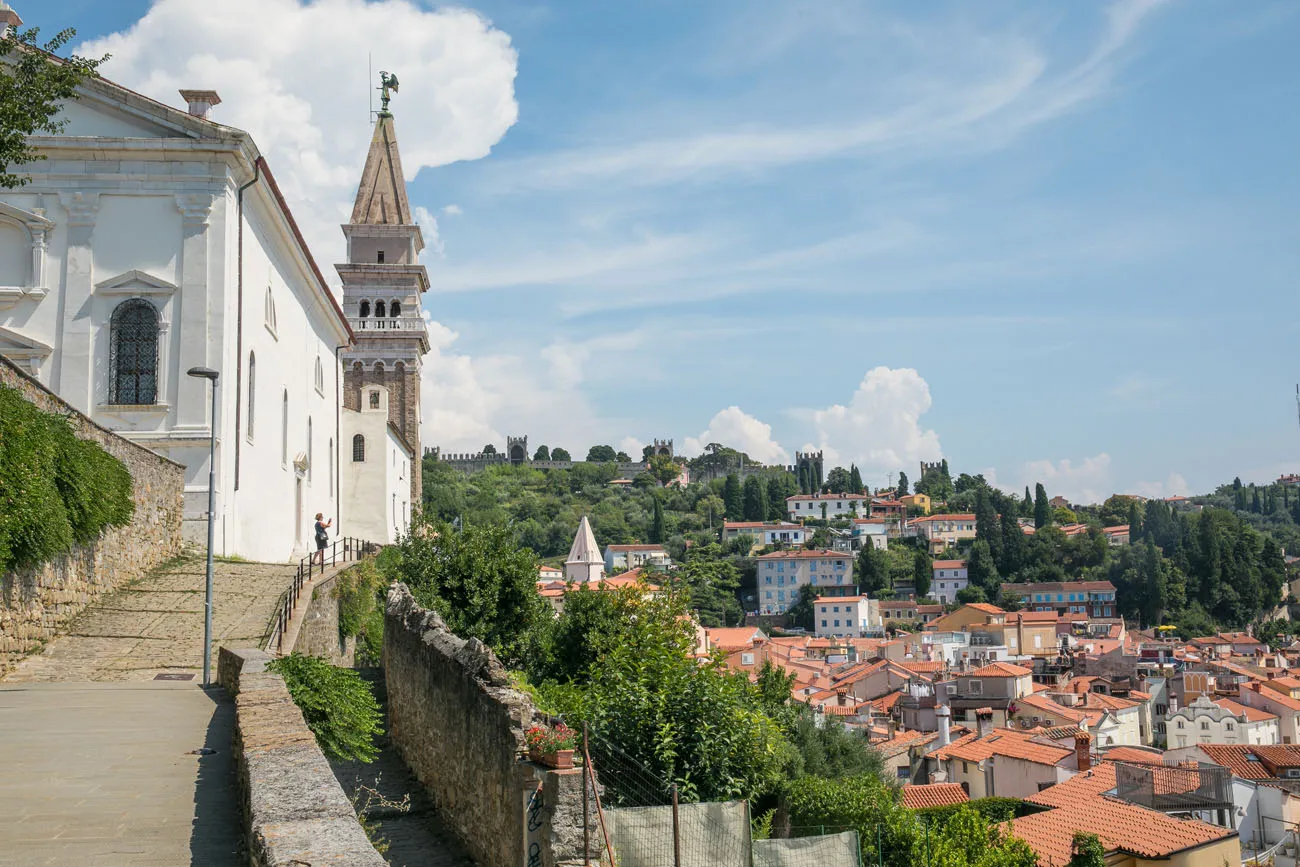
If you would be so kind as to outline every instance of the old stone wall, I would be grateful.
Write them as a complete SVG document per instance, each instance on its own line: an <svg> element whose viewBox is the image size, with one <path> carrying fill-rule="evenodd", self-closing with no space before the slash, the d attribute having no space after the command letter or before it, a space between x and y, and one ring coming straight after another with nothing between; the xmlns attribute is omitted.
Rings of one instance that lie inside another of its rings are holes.
<svg viewBox="0 0 1300 867"><path fill-rule="evenodd" d="M283 647L284 654L295 651L303 654L326 657L334 665L350 667L354 664L356 642L355 638L343 635L340 630L340 601L336 595L339 580L346 570L341 571L319 582L314 588L303 614L303 621L292 646Z"/></svg>
<svg viewBox="0 0 1300 867"><path fill-rule="evenodd" d="M180 553L184 481L184 467L97 425L4 358L0 356L0 385L17 389L41 411L67 416L77 437L96 442L125 465L132 477L135 512L131 525L107 530L95 543L76 547L65 556L39 566L0 576L0 676L97 597L143 575L147 570Z"/></svg>
<svg viewBox="0 0 1300 867"><path fill-rule="evenodd" d="M348 865L352 867L384 867L385 859L373 848L358 821L353 808L280 676L265 669L272 657L259 649L233 650L222 647L218 658L218 682L236 698L236 728L233 745L238 772L249 863L255 867L288 867L292 865Z"/></svg>
<svg viewBox="0 0 1300 867"><path fill-rule="evenodd" d="M451 633L437 613L421 608L404 584L396 584L388 595L383 649L391 741L438 806L441 820L461 838L480 867L548 867L582 856L581 774L548 771L525 760L525 732L536 712L529 697L511 687L508 674L491 650L476 639L465 640Z"/></svg>

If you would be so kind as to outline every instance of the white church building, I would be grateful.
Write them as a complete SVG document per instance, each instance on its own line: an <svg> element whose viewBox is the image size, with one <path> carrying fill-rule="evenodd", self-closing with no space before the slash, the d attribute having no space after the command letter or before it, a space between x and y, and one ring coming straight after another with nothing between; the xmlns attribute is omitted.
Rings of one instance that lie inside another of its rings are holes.
<svg viewBox="0 0 1300 867"><path fill-rule="evenodd" d="M61 114L69 122L62 134L32 138L47 159L22 167L31 183L0 193L0 352L95 421L186 466L185 525L187 538L201 542L206 536L209 436L216 431L215 551L263 561L282 561L304 554L311 545L314 513L335 518L332 534L391 539L392 529L406 527L418 476L419 438L366 433L366 408L343 434L343 357L355 343L353 330L301 236L270 169L249 134L211 120L208 112L221 101L215 91L181 91L189 110L172 108L100 78L86 81ZM221 372L214 418L208 382L185 374L199 365ZM368 442L364 463L374 478L353 465L352 441L359 432ZM381 387L374 407L386 416L391 396ZM400 396L407 413L418 400L418 391ZM342 481L353 487L358 501L347 502ZM351 472L340 480L340 463L346 459Z"/></svg>

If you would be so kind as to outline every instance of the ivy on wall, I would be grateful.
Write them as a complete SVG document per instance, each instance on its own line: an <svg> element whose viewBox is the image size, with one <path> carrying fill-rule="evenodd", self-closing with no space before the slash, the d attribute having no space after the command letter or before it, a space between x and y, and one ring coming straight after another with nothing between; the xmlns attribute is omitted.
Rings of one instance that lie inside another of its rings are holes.
<svg viewBox="0 0 1300 867"><path fill-rule="evenodd" d="M92 542L107 528L129 524L134 514L132 478L124 465L95 442L78 439L66 417L38 410L16 389L0 386L0 574L40 564L68 552L73 545Z"/></svg>

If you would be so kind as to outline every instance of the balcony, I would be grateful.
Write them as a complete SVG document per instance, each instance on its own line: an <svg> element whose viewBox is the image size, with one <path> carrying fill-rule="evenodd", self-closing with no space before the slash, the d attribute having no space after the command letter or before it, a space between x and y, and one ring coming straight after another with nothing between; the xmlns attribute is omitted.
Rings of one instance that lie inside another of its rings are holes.
<svg viewBox="0 0 1300 867"><path fill-rule="evenodd" d="M354 329L360 331L411 331L422 332L427 329L423 319L401 317L395 318L374 318L368 317L350 320Z"/></svg>

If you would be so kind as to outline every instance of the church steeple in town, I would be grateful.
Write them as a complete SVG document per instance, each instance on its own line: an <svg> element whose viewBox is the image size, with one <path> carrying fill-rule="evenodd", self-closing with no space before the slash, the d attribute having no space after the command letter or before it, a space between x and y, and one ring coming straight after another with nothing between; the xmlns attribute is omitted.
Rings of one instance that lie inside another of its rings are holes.
<svg viewBox="0 0 1300 867"><path fill-rule="evenodd" d="M420 381L423 355L430 350L420 299L429 286L427 271L417 258L425 246L420 228L413 218L403 175L393 115L387 109L390 92L397 89L396 77L381 72L384 107L378 114L350 220L341 227L347 239L348 262L335 266L343 282L343 307L356 336L355 346L344 352L345 377L344 406L359 410L362 392L365 386L381 385L388 390L389 422L412 449L411 503L419 503L421 498Z"/></svg>

